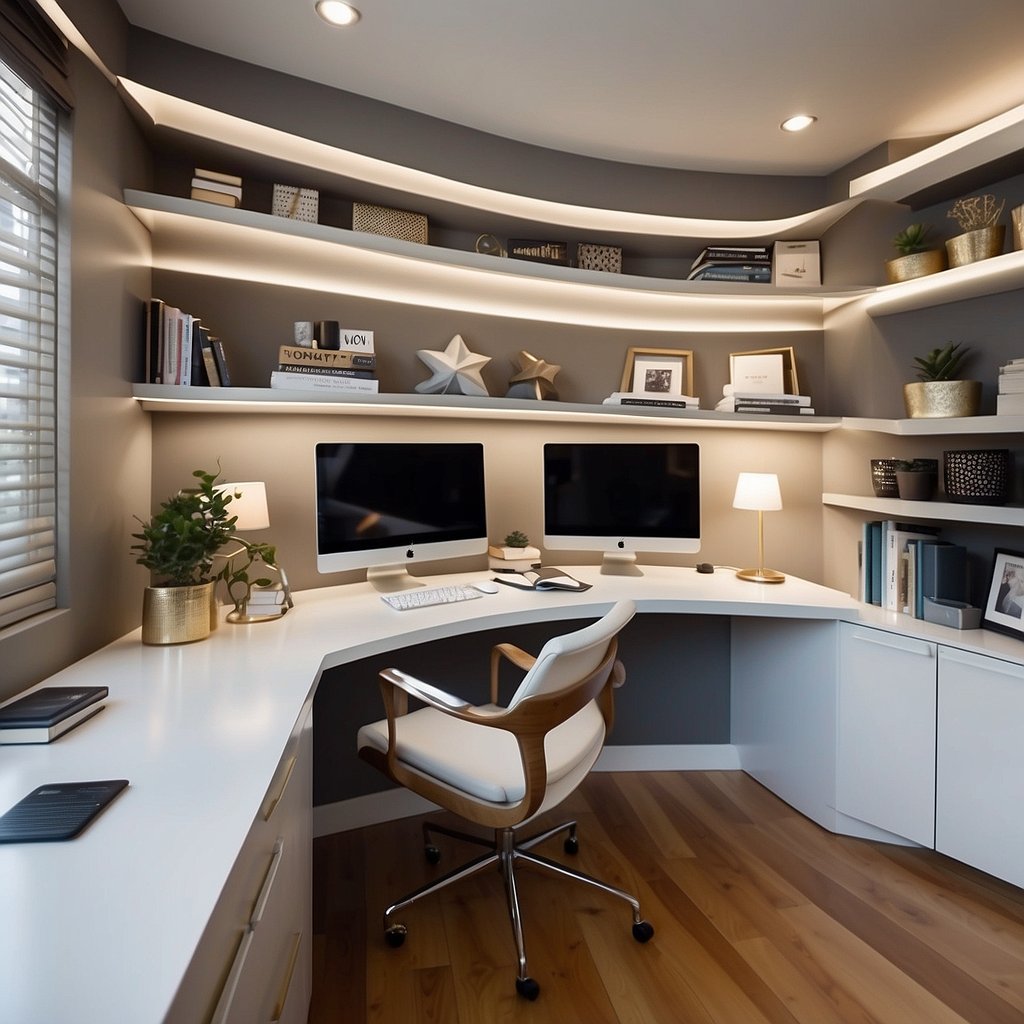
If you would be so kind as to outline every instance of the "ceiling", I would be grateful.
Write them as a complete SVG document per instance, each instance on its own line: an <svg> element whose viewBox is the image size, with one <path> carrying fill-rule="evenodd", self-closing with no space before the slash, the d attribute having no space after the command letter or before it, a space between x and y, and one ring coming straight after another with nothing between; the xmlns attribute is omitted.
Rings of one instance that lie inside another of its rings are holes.
<svg viewBox="0 0 1024 1024"><path fill-rule="evenodd" d="M363 17L352 29L329 28L316 16L311 0L118 0L130 23L209 50L513 139L574 153L655 166L740 172L820 175L833 171L887 140L950 134L1024 102L1024 0L675 0L354 0ZM815 114L819 122L798 136L778 130L781 120L798 111Z"/></svg>

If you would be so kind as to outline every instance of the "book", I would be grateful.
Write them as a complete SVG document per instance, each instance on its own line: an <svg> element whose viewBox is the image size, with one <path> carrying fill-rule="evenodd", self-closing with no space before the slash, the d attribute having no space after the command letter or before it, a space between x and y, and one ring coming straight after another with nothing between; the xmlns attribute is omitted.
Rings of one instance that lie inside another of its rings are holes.
<svg viewBox="0 0 1024 1024"><path fill-rule="evenodd" d="M996 398L996 411L997 415L1024 415L1024 394L998 394Z"/></svg>
<svg viewBox="0 0 1024 1024"><path fill-rule="evenodd" d="M697 269L703 265L714 263L744 263L748 264L771 263L771 247L766 245L753 245L751 246L707 246L700 251L691 264L691 271Z"/></svg>
<svg viewBox="0 0 1024 1024"><path fill-rule="evenodd" d="M334 374L296 373L275 370L271 375L270 388L347 392L358 393L378 393L380 382L376 379L364 379Z"/></svg>
<svg viewBox="0 0 1024 1024"><path fill-rule="evenodd" d="M221 382L216 359L209 330L200 325L199 342L200 355L202 363L202 380L207 386L220 387ZM194 379L194 384L199 382Z"/></svg>
<svg viewBox="0 0 1024 1024"><path fill-rule="evenodd" d="M812 407L781 403L743 403L736 401L733 411L737 413L770 415L768 414L798 415L814 415L816 410Z"/></svg>
<svg viewBox="0 0 1024 1024"><path fill-rule="evenodd" d="M242 190L240 185L229 184L213 179L208 179L200 177L193 177L191 184L193 190L197 189L234 197L240 202L242 197Z"/></svg>
<svg viewBox="0 0 1024 1024"><path fill-rule="evenodd" d="M347 377L365 379L376 379L376 372L371 369L355 368L339 366L303 366L288 364L279 364L276 372L291 374L306 374Z"/></svg>
<svg viewBox="0 0 1024 1024"><path fill-rule="evenodd" d="M495 582L525 590L564 590L581 592L590 589L591 585L576 579L561 569L549 567L518 572L500 573L493 578Z"/></svg>
<svg viewBox="0 0 1024 1024"><path fill-rule="evenodd" d="M196 167L194 170L195 177L228 185L238 186L242 186L242 178L238 176Z"/></svg>
<svg viewBox="0 0 1024 1024"><path fill-rule="evenodd" d="M929 540L934 538L937 528L911 526L893 521L884 521L883 526L884 589L882 607L892 611L903 611L905 607L905 585L901 588L901 580L905 582L906 563L903 557L908 543L912 540Z"/></svg>
<svg viewBox="0 0 1024 1024"><path fill-rule="evenodd" d="M74 838L129 784L127 779L67 783L49 783L38 787L0 816L0 843L62 841Z"/></svg>
<svg viewBox="0 0 1024 1024"><path fill-rule="evenodd" d="M151 298L146 309L145 360L145 380L149 383L161 383L162 359L162 341L163 301L157 298Z"/></svg>
<svg viewBox="0 0 1024 1024"><path fill-rule="evenodd" d="M325 367L338 367L376 369L376 355L372 352L363 352L351 350L329 350L283 345L279 349L279 365L284 366L309 366L319 369Z"/></svg>
<svg viewBox="0 0 1024 1024"><path fill-rule="evenodd" d="M881 606L882 602L883 561L882 554L882 521L873 521L869 523L870 529L870 603L876 606Z"/></svg>
<svg viewBox="0 0 1024 1024"><path fill-rule="evenodd" d="M25 743L47 743L100 711L105 706L99 702L109 693L107 686L65 687L42 687L0 707L0 743L10 744Z"/></svg>
<svg viewBox="0 0 1024 1024"><path fill-rule="evenodd" d="M708 281L770 283L772 279L772 274L770 266L759 266L751 264L741 264L729 265L718 263L704 266L690 272L687 279L692 281L701 280Z"/></svg>
<svg viewBox="0 0 1024 1024"><path fill-rule="evenodd" d="M206 202L233 208L239 207L240 203L240 199L232 195L205 188L197 187L192 187L190 191L190 198L194 200Z"/></svg>
<svg viewBox="0 0 1024 1024"><path fill-rule="evenodd" d="M639 406L668 408L695 409L699 408L699 401L683 398L664 399L655 397L629 397L620 399L618 403L623 406ZM616 404L608 401L604 404Z"/></svg>
<svg viewBox="0 0 1024 1024"><path fill-rule="evenodd" d="M222 387L231 387L230 378L227 360L222 341L216 337L210 337L210 344L214 357L217 373Z"/></svg>
<svg viewBox="0 0 1024 1024"><path fill-rule="evenodd" d="M374 331L339 330L339 349L342 350L369 353L374 353Z"/></svg>
<svg viewBox="0 0 1024 1024"><path fill-rule="evenodd" d="M922 547L921 552L920 590L922 598L922 619L923 617L923 599L962 601L967 601L967 566L966 549L960 544L934 543Z"/></svg>
<svg viewBox="0 0 1024 1024"><path fill-rule="evenodd" d="M760 392L739 392L733 391L732 396L736 403L749 405L760 404L780 405L811 406L811 396L787 394L772 394Z"/></svg>

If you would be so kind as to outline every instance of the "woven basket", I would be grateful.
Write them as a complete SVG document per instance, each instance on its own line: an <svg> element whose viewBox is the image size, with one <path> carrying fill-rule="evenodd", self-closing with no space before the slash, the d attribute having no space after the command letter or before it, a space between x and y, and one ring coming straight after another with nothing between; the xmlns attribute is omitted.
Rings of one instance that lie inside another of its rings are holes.
<svg viewBox="0 0 1024 1024"><path fill-rule="evenodd" d="M353 203L353 230L400 239L421 244L428 244L428 218L424 215L387 207L361 203Z"/></svg>

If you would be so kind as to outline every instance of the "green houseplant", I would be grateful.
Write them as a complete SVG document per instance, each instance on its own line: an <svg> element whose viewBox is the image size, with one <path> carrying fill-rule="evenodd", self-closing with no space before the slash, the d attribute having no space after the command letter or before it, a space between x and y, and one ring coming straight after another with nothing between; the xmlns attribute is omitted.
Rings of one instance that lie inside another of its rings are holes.
<svg viewBox="0 0 1024 1024"><path fill-rule="evenodd" d="M503 544L499 546L492 545L488 548L490 556L497 559L513 561L520 560L537 560L540 556L540 551L535 547L530 546L529 536L525 532L518 530L512 530L504 537Z"/></svg>
<svg viewBox="0 0 1024 1024"><path fill-rule="evenodd" d="M951 341L944 346L933 348L926 355L914 357L918 381L904 384L904 398L907 415L912 418L959 417L976 415L980 405L981 381L959 379L960 375L972 354L969 347Z"/></svg>
<svg viewBox="0 0 1024 1024"><path fill-rule="evenodd" d="M893 246L900 255L886 262L887 277L890 283L894 283L928 275L947 268L946 255L943 249L937 249L929 247L930 226L920 223L913 223L893 237Z"/></svg>

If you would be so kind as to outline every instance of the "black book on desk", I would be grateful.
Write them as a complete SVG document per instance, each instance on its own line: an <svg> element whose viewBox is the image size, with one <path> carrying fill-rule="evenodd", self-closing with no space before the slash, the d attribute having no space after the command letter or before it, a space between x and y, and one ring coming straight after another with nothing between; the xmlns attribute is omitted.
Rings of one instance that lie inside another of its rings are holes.
<svg viewBox="0 0 1024 1024"><path fill-rule="evenodd" d="M105 706L100 702L108 695L108 686L74 687L55 687L42 688L25 695L0 708L0 743L9 744L48 743L100 711Z"/></svg>

